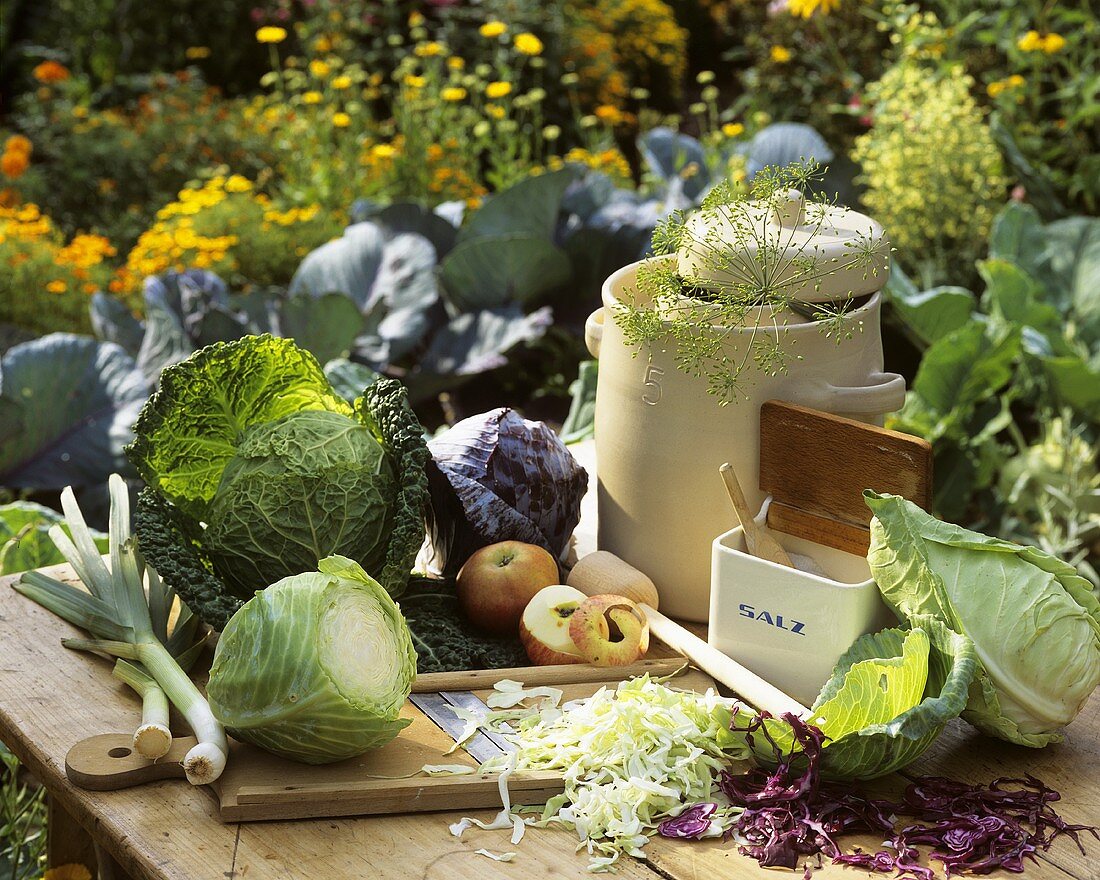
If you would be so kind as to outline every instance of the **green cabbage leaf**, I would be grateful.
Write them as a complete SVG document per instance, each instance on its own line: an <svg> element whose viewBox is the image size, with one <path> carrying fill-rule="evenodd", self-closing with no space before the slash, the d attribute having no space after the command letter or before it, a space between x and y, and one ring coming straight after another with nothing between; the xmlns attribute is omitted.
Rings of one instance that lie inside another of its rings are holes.
<svg viewBox="0 0 1100 880"><path fill-rule="evenodd" d="M936 519L902 497L864 493L873 514L868 562L886 603L903 619L913 621L926 614L973 641L979 664L962 717L987 734L1025 746L1038 747L1063 739L1060 729L1072 721L1100 682L1100 605L1088 582L1069 564L1039 550L990 537Z"/></svg>
<svg viewBox="0 0 1100 880"><path fill-rule="evenodd" d="M968 638L952 631L934 617L917 615L909 629L890 628L860 637L840 660L811 708L810 720L828 736L822 755L822 775L828 778L868 779L894 772L913 762L934 742L950 719L958 717L966 705L968 688L978 668L974 645ZM769 732L786 752L794 745L789 726L782 722L770 721ZM765 744L758 744L760 758L774 762L774 752Z"/></svg>

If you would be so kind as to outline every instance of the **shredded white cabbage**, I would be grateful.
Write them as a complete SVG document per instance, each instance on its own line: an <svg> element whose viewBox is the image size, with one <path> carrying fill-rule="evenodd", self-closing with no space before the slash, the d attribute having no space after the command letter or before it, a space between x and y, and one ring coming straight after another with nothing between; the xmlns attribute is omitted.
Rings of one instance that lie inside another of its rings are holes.
<svg viewBox="0 0 1100 880"><path fill-rule="evenodd" d="M516 854L515 852L494 853L486 849L477 849L475 853L499 862L510 862L515 858Z"/></svg>
<svg viewBox="0 0 1100 880"><path fill-rule="evenodd" d="M529 697L549 697L551 703L512 719L518 753L486 762L481 769L507 768L502 777L514 770L559 770L565 781L565 793L549 800L539 817L525 820L534 826L559 825L575 830L579 839L578 850L585 849L591 857L589 871L611 871L622 853L641 858L643 848L661 821L702 800L729 806L713 782L731 759L749 756L743 740L728 731L732 708L741 705L710 690L703 694L671 688L643 676L620 684L615 690L603 688L591 697L566 703L558 710L546 688L523 689L517 682L502 682L488 705L514 705ZM450 828L457 835L473 824L483 828L507 828L508 793L501 791L505 810L490 824L465 819ZM738 811L721 808L707 835L723 833ZM489 723L505 713L490 713Z"/></svg>

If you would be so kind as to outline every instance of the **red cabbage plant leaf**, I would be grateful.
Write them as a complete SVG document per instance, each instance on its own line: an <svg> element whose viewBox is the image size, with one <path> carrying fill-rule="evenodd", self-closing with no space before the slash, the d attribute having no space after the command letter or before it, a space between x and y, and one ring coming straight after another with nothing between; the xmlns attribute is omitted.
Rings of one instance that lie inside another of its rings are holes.
<svg viewBox="0 0 1100 880"><path fill-rule="evenodd" d="M430 531L438 562L445 574L454 574L473 552L484 546L509 539L542 546L560 561L568 550L569 540L580 519L580 504L588 485L588 476L556 434L545 423L527 420L509 408L500 408L461 421L428 443L433 458L428 467L431 501Z"/></svg>

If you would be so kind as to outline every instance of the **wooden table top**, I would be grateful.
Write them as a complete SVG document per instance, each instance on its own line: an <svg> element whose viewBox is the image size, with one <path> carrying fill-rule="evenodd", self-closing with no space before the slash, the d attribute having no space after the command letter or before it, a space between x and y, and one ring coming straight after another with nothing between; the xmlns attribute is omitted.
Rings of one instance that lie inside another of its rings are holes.
<svg viewBox="0 0 1100 880"><path fill-rule="evenodd" d="M213 795L177 779L126 790L102 793L75 789L65 777L64 756L72 744L90 735L129 730L141 712L135 699L110 674L110 662L63 648L58 640L76 634L76 630L9 588L15 578L0 579L0 738L60 802L133 877L154 880L354 880L365 877L437 880L544 877L573 878L587 877L587 856L575 854L576 838L566 831L530 828L519 847L509 845L506 832L469 831L459 840L450 835L447 826L462 814L444 813L225 825L218 820ZM963 722L953 721L934 747L905 774L940 774L975 783L1032 772L1064 795L1058 810L1070 822L1100 823L1100 698L1095 694L1062 743L1037 752L983 737ZM651 880L775 877L722 841L696 843L655 839L646 848L644 862L624 856L617 877ZM1026 876L1040 880L1100 880L1100 842L1088 838L1085 856L1066 838L1026 868ZM851 880L866 873L829 865L813 875L821 880ZM475 853L478 848L519 853L512 863L497 863ZM900 774L881 781L881 793L898 796L907 781ZM867 839L862 845L877 848L878 841ZM473 814L491 819L493 810Z"/></svg>

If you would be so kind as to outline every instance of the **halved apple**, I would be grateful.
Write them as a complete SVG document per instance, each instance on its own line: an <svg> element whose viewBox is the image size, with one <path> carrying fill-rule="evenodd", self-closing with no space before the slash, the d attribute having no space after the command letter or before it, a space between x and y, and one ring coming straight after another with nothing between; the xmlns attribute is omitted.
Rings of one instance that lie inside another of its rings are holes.
<svg viewBox="0 0 1100 880"><path fill-rule="evenodd" d="M570 616L569 635L576 649L585 661L600 666L620 666L632 663L644 656L649 647L649 625L645 614L634 602L621 596L605 594L586 598Z"/></svg>
<svg viewBox="0 0 1100 880"><path fill-rule="evenodd" d="M533 596L523 611L519 626L520 637L530 660L536 665L548 665L582 663L583 659L570 637L570 620L587 597L582 592L566 585L550 585L542 589Z"/></svg>

